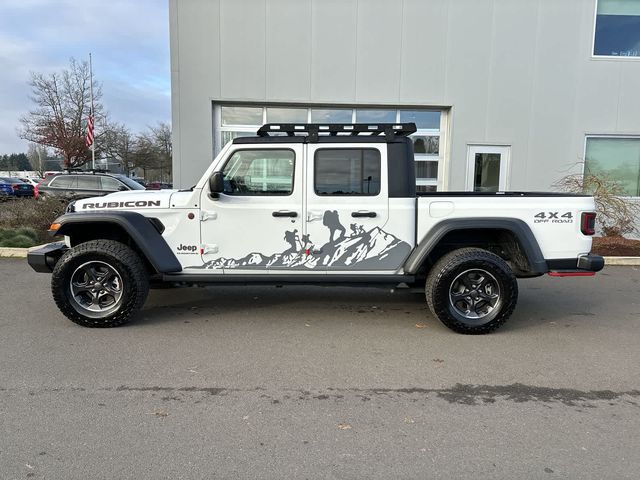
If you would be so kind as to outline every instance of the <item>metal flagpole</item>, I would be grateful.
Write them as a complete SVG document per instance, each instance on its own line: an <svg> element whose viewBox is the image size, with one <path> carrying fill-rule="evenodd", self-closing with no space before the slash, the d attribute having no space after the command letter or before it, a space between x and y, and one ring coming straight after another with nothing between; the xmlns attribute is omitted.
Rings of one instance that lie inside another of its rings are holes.
<svg viewBox="0 0 640 480"><path fill-rule="evenodd" d="M93 140L91 145L92 159L92 169L95 170L95 126L94 107L93 86L92 63L92 55L90 51L89 55L90 77L90 91L91 103L90 116L93 117Z"/></svg>

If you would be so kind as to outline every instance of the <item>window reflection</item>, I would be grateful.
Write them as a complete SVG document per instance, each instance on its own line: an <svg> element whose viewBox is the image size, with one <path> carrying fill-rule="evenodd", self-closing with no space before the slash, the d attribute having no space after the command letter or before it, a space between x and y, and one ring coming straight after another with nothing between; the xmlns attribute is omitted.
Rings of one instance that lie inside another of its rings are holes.
<svg viewBox="0 0 640 480"><path fill-rule="evenodd" d="M432 154L437 155L439 152L439 136L412 136L411 138L413 142L415 154Z"/></svg>
<svg viewBox="0 0 640 480"><path fill-rule="evenodd" d="M258 107L243 107L223 106L221 109L221 120L223 126L234 125L262 125L263 118L262 117L262 108Z"/></svg>
<svg viewBox="0 0 640 480"><path fill-rule="evenodd" d="M499 179L501 155L494 153L475 153L475 166L474 189L475 192L497 192L499 189Z"/></svg>
<svg viewBox="0 0 640 480"><path fill-rule="evenodd" d="M267 108L266 111L268 123L307 123L307 109L301 108Z"/></svg>
<svg viewBox="0 0 640 480"><path fill-rule="evenodd" d="M599 0L597 8L594 47L594 55L636 57L640 57L640 0Z"/></svg>
<svg viewBox="0 0 640 480"><path fill-rule="evenodd" d="M394 123L396 120L396 110L367 109L356 109L356 122L361 123Z"/></svg>
<svg viewBox="0 0 640 480"><path fill-rule="evenodd" d="M418 129L440 129L440 111L420 110L400 110L400 122L406 123L411 122L415 123Z"/></svg>
<svg viewBox="0 0 640 480"><path fill-rule="evenodd" d="M436 179L438 172L438 161L415 161L416 178L421 179Z"/></svg>
<svg viewBox="0 0 640 480"><path fill-rule="evenodd" d="M352 109L311 109L311 123L352 123Z"/></svg>
<svg viewBox="0 0 640 480"><path fill-rule="evenodd" d="M617 182L623 190L625 195L640 196L640 138L587 138L585 165L585 173L606 177Z"/></svg>

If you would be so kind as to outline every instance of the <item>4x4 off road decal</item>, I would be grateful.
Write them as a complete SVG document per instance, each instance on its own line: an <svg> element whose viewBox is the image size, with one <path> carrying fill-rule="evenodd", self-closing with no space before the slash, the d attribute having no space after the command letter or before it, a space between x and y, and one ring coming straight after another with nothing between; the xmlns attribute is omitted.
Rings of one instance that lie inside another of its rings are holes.
<svg viewBox="0 0 640 480"><path fill-rule="evenodd" d="M126 207L130 208L153 207L161 207L161 200L140 200L138 201L132 201L110 202L104 202L86 203L82 205L82 209L102 209L121 208Z"/></svg>
<svg viewBox="0 0 640 480"><path fill-rule="evenodd" d="M330 231L329 241L320 247L314 244L309 235L300 236L297 230L286 231L282 240L290 245L285 251L267 256L261 253L251 253L241 258L219 258L206 262L203 266L192 268L221 269L283 268L302 269L318 269L331 268L335 269L384 270L397 268L407 257L411 250L410 245L378 227L365 231L363 226L354 223L350 225L350 232L347 236L345 227L340 223L338 213L334 211L326 211L322 222Z"/></svg>
<svg viewBox="0 0 640 480"><path fill-rule="evenodd" d="M567 212L563 213L555 211L557 212L540 212L534 215L534 223L573 223L573 216L572 212Z"/></svg>

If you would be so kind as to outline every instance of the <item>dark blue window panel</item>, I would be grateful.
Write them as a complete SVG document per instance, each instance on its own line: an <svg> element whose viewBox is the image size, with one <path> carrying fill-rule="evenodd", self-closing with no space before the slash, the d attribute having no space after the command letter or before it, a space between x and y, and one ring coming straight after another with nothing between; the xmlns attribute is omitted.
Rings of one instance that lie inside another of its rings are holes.
<svg viewBox="0 0 640 480"><path fill-rule="evenodd" d="M594 47L594 55L613 56L621 56L640 57L640 16L636 15L609 15L599 14L596 18L596 27Z"/></svg>

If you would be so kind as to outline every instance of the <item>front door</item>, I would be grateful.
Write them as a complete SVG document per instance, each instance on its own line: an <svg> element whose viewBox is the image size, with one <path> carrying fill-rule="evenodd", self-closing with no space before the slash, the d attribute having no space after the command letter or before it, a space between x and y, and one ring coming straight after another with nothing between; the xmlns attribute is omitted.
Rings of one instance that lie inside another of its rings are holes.
<svg viewBox="0 0 640 480"><path fill-rule="evenodd" d="M399 243L398 239L384 230L389 214L386 159L386 149L363 145L327 144L308 144L306 164L306 227L303 242L308 258L306 267L328 271L380 271L397 269L399 261L395 257L399 250L393 250Z"/></svg>
<svg viewBox="0 0 640 480"><path fill-rule="evenodd" d="M207 185L203 190L201 201L201 252L205 269L231 274L248 273L266 273L270 270L290 267L300 255L303 224L302 220L302 144L262 146L253 149L250 145L238 144L229 152L220 169L224 177L224 192L212 199Z"/></svg>
<svg viewBox="0 0 640 480"><path fill-rule="evenodd" d="M508 187L509 164L510 158L510 146L469 145L468 150L468 156L466 186L466 191L479 192L487 192L506 191Z"/></svg>

